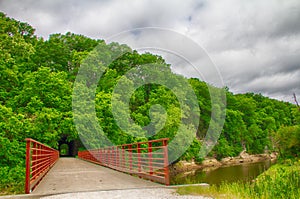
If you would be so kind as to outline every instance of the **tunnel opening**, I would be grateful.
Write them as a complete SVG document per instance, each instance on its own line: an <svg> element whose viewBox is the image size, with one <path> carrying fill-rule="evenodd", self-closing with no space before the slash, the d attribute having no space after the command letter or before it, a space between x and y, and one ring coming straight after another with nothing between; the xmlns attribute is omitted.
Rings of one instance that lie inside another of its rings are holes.
<svg viewBox="0 0 300 199"><path fill-rule="evenodd" d="M76 157L78 152L78 148L80 147L80 142L78 140L74 140L68 141L67 137L62 137L60 141L58 142L59 148L60 157Z"/></svg>
<svg viewBox="0 0 300 199"><path fill-rule="evenodd" d="M60 151L58 152L60 152L60 156L68 156L69 154L69 146L68 145L64 143L64 145L63 143L60 147Z"/></svg>

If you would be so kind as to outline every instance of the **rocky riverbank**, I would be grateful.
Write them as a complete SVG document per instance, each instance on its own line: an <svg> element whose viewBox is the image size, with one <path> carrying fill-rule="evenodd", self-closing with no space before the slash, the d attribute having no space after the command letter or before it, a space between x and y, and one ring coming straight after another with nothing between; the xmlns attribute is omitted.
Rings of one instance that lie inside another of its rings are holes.
<svg viewBox="0 0 300 199"><path fill-rule="evenodd" d="M199 164L193 161L188 162L186 161L180 161L175 164L170 166L170 171L171 175L175 175L179 173L189 173L192 171L199 169L215 169L222 166L232 165L236 165L248 163L253 163L268 160L276 161L278 153L259 154L251 155L244 151L242 152L241 152L239 156L235 157L228 157L224 158L219 161L217 159L213 158L207 158L203 160L201 164Z"/></svg>

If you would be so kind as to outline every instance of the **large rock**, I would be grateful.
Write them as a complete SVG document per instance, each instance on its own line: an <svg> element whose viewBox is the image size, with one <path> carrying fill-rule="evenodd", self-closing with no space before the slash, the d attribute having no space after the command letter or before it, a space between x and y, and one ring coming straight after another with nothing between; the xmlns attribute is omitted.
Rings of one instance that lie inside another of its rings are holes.
<svg viewBox="0 0 300 199"><path fill-rule="evenodd" d="M276 152L274 152L270 154L271 161L272 160L276 160L278 155L278 153Z"/></svg>
<svg viewBox="0 0 300 199"><path fill-rule="evenodd" d="M219 161L214 158L209 158L205 159L202 163L202 165L205 167L209 167L213 166L214 167L218 167L222 165Z"/></svg>
<svg viewBox="0 0 300 199"><path fill-rule="evenodd" d="M243 159L247 159L251 158L249 154L244 150L240 153L239 157Z"/></svg>

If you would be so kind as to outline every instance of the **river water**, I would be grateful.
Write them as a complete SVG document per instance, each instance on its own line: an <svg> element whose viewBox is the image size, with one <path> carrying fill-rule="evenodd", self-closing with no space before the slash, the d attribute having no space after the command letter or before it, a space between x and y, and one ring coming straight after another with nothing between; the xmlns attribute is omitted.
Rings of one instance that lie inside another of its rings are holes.
<svg viewBox="0 0 300 199"><path fill-rule="evenodd" d="M256 178L260 174L269 168L273 163L269 160L267 161L252 163L245 164L230 166L226 166L217 168L213 168L203 169L196 170L188 174L180 174L171 177L171 184L173 185L186 184L190 184L205 183L218 185L224 182L245 182L250 181Z"/></svg>

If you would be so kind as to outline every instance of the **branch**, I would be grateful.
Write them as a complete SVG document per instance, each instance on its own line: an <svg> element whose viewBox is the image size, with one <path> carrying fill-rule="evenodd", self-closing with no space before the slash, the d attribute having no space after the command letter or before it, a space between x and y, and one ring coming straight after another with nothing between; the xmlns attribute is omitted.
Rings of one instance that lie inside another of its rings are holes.
<svg viewBox="0 0 300 199"><path fill-rule="evenodd" d="M300 107L296 97L296 95L297 94L293 93L293 96L297 106L300 112Z"/></svg>

